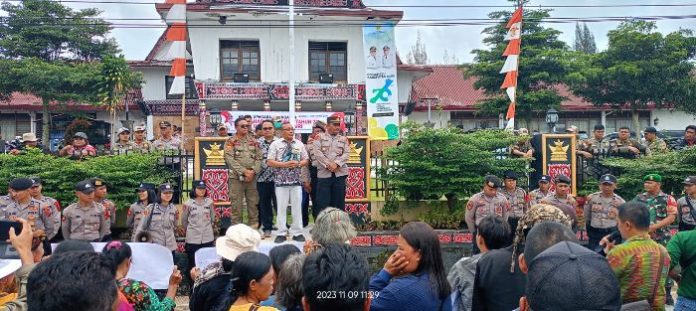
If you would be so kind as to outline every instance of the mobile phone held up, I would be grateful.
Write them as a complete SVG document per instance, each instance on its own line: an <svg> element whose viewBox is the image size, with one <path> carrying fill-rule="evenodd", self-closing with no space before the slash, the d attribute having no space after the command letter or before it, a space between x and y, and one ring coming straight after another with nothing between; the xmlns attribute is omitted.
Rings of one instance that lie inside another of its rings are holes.
<svg viewBox="0 0 696 311"><path fill-rule="evenodd" d="M0 242L5 242L10 239L9 238L9 234L10 228L14 228L16 234L19 235L22 230L22 223L13 221L8 221L2 220L4 221L0 221Z"/></svg>

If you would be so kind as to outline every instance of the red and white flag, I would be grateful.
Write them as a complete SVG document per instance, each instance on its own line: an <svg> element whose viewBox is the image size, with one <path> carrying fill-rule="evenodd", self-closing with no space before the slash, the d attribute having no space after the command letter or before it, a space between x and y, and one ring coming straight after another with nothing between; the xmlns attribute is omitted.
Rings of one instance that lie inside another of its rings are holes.
<svg viewBox="0 0 696 311"><path fill-rule="evenodd" d="M172 67L169 75L175 77L168 92L169 95L181 95L185 93L185 86L186 66L187 52L186 48L187 44L186 4L186 0L167 0L164 2L172 5L165 17L165 21L168 26L166 37L166 51L164 58L168 60L172 60Z"/></svg>
<svg viewBox="0 0 696 311"><path fill-rule="evenodd" d="M505 41L509 41L503 55L507 57L500 74L506 74L504 81L501 88L505 90L510 102L506 116L507 123L505 128L513 131L514 127L516 96L516 92L519 60L521 41L521 36L522 18L523 12L522 7L519 7L513 14L506 25L508 31L504 39Z"/></svg>

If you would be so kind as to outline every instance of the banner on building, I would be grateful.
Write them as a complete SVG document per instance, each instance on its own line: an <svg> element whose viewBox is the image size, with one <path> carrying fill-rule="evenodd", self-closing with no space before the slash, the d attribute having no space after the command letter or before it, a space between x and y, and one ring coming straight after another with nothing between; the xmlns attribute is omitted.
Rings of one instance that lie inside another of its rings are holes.
<svg viewBox="0 0 696 311"><path fill-rule="evenodd" d="M395 140L399 138L399 115L396 53L394 35L394 23L388 22L377 24L370 24L363 27L364 50L366 62L366 100L368 120L368 133L371 140Z"/></svg>
<svg viewBox="0 0 696 311"><path fill-rule="evenodd" d="M248 115L252 116L252 123L251 132L257 125L265 120L271 120L275 122L289 122L289 112L277 111L225 111L221 113L223 122L227 127L229 133L235 133L234 120L241 117ZM312 133L312 128L315 122L318 121L326 122L326 119L330 116L337 116L344 120L344 113L340 112L297 112L296 114L295 133L302 134L307 134ZM345 130L344 122L342 120L342 128Z"/></svg>
<svg viewBox="0 0 696 311"><path fill-rule="evenodd" d="M565 175L571 178L572 182L571 188L574 195L577 193L576 180L576 137L572 134L542 134L542 147L543 167L542 165L543 174L548 175L554 180L557 175Z"/></svg>

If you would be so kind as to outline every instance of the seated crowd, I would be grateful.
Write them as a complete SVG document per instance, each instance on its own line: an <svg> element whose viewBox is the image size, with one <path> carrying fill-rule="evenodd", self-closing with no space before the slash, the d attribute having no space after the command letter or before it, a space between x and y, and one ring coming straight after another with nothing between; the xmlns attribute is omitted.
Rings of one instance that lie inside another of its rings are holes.
<svg viewBox="0 0 696 311"><path fill-rule="evenodd" d="M327 209L318 216L313 235L321 238L307 242L303 251L291 243L278 245L267 254L260 253L261 233L243 224L231 226L216 242L215 249L221 260L206 267L196 267L190 273L194 281L189 306L190 310L248 311L301 310L310 311L415 310L665 310L664 285L669 275L679 282L679 297L675 310L693 310L694 269L688 264L696 250L690 246L696 237L695 231L685 231L675 236L666 249L649 238L650 213L644 204L629 201L618 208L618 228L623 244L614 236L607 236L601 241L607 256L580 245L572 228L572 221L557 207L542 204L534 205L521 219L513 232L508 222L497 216L487 216L479 224L475 242L482 253L458 261L447 274L437 232L423 222L408 222L400 231L396 249L389 257L381 270L370 276L370 267L364 255L348 243L356 234L347 213L336 209ZM51 256L43 256L43 248L35 244L31 224L20 218L23 228L19 234L10 228L10 241L20 256L22 267L10 276L18 286L14 294L4 293L0 310L64 311L151 310L172 310L176 307L175 297L182 275L175 267L166 294L160 296L145 283L128 277L134 254L127 242L110 241L97 253L89 242L69 240L59 244ZM680 265L681 274L674 268Z"/></svg>

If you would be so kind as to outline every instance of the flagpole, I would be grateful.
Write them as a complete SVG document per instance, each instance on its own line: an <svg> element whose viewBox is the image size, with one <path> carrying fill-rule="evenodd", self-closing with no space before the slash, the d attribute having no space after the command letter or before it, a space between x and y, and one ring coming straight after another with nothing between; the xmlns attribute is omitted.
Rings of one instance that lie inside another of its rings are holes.
<svg viewBox="0 0 696 311"><path fill-rule="evenodd" d="M184 148L185 122L185 106L186 102L185 91L184 92L182 95L181 114L181 134L180 139L181 149L183 152ZM184 89L185 90L185 86Z"/></svg>

